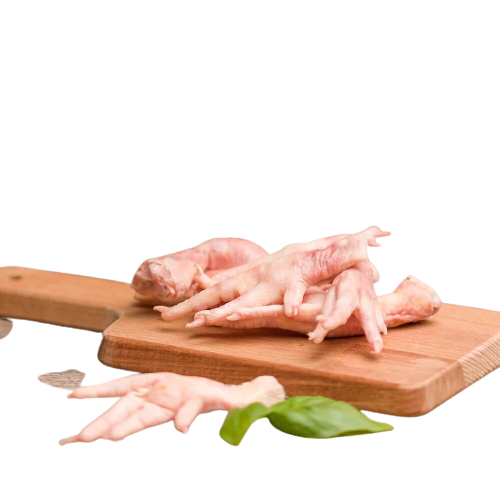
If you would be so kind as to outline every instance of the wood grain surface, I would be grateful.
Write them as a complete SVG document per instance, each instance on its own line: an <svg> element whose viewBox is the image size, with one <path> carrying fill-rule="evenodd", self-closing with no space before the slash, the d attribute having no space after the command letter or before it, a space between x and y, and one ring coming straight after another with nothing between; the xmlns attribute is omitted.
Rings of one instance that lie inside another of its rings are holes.
<svg viewBox="0 0 500 500"><path fill-rule="evenodd" d="M182 374L203 376L229 383L239 383L264 374L276 376L285 387L288 395L322 395L349 402L361 409L403 416L415 416L425 414L490 372L500 366L500 312L444 304L440 312L429 320L389 330L382 353L373 355L363 337L339 339L328 339L319 345L308 342L306 337L296 333L269 329L238 331L209 327L187 330L184 326L189 318L170 323L163 322L157 312L134 301L133 291L128 284L93 278L15 267L0 268L0 317L25 319L105 333L97 356L103 363L112 367L142 372L169 371Z"/></svg>

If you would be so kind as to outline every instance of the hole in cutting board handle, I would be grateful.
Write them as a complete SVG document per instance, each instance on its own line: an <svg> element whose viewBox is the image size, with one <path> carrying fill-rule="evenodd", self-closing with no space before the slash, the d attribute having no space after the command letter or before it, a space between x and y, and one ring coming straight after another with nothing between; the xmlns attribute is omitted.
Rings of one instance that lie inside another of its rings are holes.
<svg viewBox="0 0 500 500"><path fill-rule="evenodd" d="M21 275L12 275L8 277L12 280L19 280L23 278L23 276Z"/></svg>

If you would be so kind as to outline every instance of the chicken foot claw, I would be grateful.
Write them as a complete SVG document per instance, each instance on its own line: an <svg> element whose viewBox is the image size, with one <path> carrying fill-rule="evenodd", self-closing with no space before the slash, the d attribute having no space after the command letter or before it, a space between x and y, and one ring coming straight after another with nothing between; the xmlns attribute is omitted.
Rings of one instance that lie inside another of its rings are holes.
<svg viewBox="0 0 500 500"><path fill-rule="evenodd" d="M270 406L285 399L284 389L274 377L262 376L240 385L227 385L205 378L184 376L171 373L154 373L134 375L99 385L77 388L67 398L79 399L109 397L116 397L120 398L111 408L84 428L79 434L60 440L60 445L78 442L92 442L98 439L119 440L144 429L174 420L175 429L186 434L195 418L200 414L218 410L229 410L246 406L258 402L266 406Z"/></svg>
<svg viewBox="0 0 500 500"><path fill-rule="evenodd" d="M196 272L194 276L194 282L203 290L215 284L215 281L205 273L203 269L197 264L195 264Z"/></svg>

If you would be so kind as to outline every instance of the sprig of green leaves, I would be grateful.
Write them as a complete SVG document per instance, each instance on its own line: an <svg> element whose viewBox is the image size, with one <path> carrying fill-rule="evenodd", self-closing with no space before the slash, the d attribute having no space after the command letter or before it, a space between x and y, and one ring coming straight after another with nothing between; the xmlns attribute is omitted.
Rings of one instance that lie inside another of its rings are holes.
<svg viewBox="0 0 500 500"><path fill-rule="evenodd" d="M235 446L239 445L249 428L256 420L267 417L273 426L283 432L300 437L313 438L329 438L389 431L393 429L391 425L373 421L351 405L347 403L320 396L295 396L268 408L259 403L253 404L245 408L235 409L229 412L220 431L220 436L228 443Z"/></svg>

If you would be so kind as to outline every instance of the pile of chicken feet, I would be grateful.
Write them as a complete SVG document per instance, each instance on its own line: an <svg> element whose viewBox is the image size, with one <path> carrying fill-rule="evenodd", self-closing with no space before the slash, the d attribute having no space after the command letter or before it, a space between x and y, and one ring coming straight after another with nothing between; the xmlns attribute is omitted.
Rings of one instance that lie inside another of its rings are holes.
<svg viewBox="0 0 500 500"><path fill-rule="evenodd" d="M368 246L379 247L378 238L391 235L374 226L355 234L343 234L320 239L306 243L288 245L274 254L269 254L259 246L247 240L234 238L218 238L207 241L193 248L161 257L146 260L138 269L132 282L137 298L148 303L159 304L155 308L166 322L194 314L194 319L185 326L192 328L207 325L234 328L278 328L307 334L311 342L320 343L326 338L365 335L370 346L376 354L383 349L382 334L387 334L387 328L425 319L438 312L442 302L434 290L414 277L408 275L393 293L377 297L374 286L380 275L368 258Z"/></svg>
<svg viewBox="0 0 500 500"><path fill-rule="evenodd" d="M195 328L204 325L251 329L258 328L278 328L304 333L316 344L328 337L365 335L372 349L378 353L384 348L381 334L387 334L387 328L428 318L439 310L441 301L433 289L411 276L404 279L394 292L380 297L376 296L374 285L379 279L379 272L368 259L367 247L380 246L376 239L391 234L373 226L357 234L332 236L307 243L290 245L271 255L253 242L237 238L212 239L190 249L145 261L135 274L132 285L141 301L151 304L163 304L155 307L166 322L195 314L188 327ZM74 436L61 440L60 444L94 441L98 439L118 440L147 428L173 420L176 428L186 433L197 415L217 410L228 410L244 407L256 402L269 406L285 399L285 390L274 377L264 376L238 386L228 386L212 380L169 373L152 373L135 375L96 386L78 388L68 397L78 399L110 397L120 398L112 407Z"/></svg>

